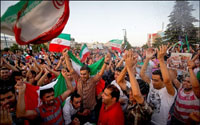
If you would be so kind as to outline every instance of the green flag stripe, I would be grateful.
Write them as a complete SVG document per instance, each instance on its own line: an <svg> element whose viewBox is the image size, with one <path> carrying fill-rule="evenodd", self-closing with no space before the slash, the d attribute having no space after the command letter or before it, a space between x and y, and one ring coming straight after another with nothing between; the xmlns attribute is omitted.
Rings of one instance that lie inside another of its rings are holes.
<svg viewBox="0 0 200 125"><path fill-rule="evenodd" d="M110 42L118 44L122 44L122 41L124 40L112 39L114 40L110 40Z"/></svg>
<svg viewBox="0 0 200 125"><path fill-rule="evenodd" d="M28 2L28 5L24 12L21 14L21 18L22 17L32 10L33 8L42 2L41 0L37 0L37 1L21 1L14 5L9 7L2 17L1 16L1 21L3 22L12 23L16 21L18 12L21 10L26 3L27 2Z"/></svg>
<svg viewBox="0 0 200 125"><path fill-rule="evenodd" d="M101 69L104 63L104 56L103 58L92 64L88 66L90 69L90 75L93 76L97 74ZM81 66L85 65L84 64L80 62L81 61L77 59L72 53L73 52L68 51L68 54L71 59L77 64Z"/></svg>
<svg viewBox="0 0 200 125"><path fill-rule="evenodd" d="M54 96L57 97L63 94L67 89L65 78L63 77L61 73L60 74L57 78L58 80L56 84L54 86ZM62 105L63 107L65 103L65 100Z"/></svg>
<svg viewBox="0 0 200 125"><path fill-rule="evenodd" d="M101 69L104 63L104 56L103 58L96 62L96 63L89 65L90 71L90 75L92 76L97 74Z"/></svg>
<svg viewBox="0 0 200 125"><path fill-rule="evenodd" d="M59 35L58 38L69 40L71 40L71 35L69 34L63 34L63 33Z"/></svg>

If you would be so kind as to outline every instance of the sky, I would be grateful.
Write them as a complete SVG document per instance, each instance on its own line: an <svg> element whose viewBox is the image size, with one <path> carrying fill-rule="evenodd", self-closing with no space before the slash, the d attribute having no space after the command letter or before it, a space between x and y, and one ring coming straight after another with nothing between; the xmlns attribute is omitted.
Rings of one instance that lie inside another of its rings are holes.
<svg viewBox="0 0 200 125"><path fill-rule="evenodd" d="M132 46L141 46L147 42L147 33L155 33L162 30L162 24L164 24L164 30L166 29L169 22L169 16L172 10L175 3L174 1L70 1L70 16L68 21L63 31L65 33L71 34L71 37L75 38L75 41L80 43L81 42L91 43L94 42L105 43L113 39L123 39L124 33L124 29L126 29L127 35L128 40ZM17 3L17 1L1 1L1 16L6 10L9 6ZM190 4L192 4L195 11L192 12L192 15L198 19L199 19L199 1L190 1ZM199 27L199 22L194 24Z"/></svg>

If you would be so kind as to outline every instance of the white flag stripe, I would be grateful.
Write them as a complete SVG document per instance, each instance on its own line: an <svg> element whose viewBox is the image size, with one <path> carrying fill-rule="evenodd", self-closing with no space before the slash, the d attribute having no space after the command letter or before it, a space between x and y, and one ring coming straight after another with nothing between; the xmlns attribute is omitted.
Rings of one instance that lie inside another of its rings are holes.
<svg viewBox="0 0 200 125"><path fill-rule="evenodd" d="M70 46L70 42L71 43L69 40L58 38L56 38L52 40L51 44L57 44L61 45ZM56 42L59 40L60 40L60 43Z"/></svg>
<svg viewBox="0 0 200 125"><path fill-rule="evenodd" d="M21 29L22 27L21 35L21 39L25 41L28 41L33 39L37 37L43 33L50 30L57 22L62 15L64 10L64 6L62 6L59 10L55 8L52 1L51 2L47 1L42 1L40 4L35 7L31 8L33 9L25 15L24 16L24 17L19 19L18 25ZM41 16L41 14L43 18L37 18ZM49 23L44 23L44 22L48 22ZM50 14L51 16L48 15ZM22 26L23 24L23 28ZM27 28L24 28L25 27Z"/></svg>

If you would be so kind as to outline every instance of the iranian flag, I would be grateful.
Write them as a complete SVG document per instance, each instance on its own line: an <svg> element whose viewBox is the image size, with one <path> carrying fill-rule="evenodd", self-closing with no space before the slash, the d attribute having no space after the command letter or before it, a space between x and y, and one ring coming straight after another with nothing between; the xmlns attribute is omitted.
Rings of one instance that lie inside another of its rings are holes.
<svg viewBox="0 0 200 125"><path fill-rule="evenodd" d="M67 90L67 88L64 77L63 77L61 73L57 78L56 81L55 81L44 86L34 86L28 83L26 83L25 100L25 108L26 110L30 110L35 109L35 108L40 106L42 104L40 98L40 90L44 90L50 88L54 88L54 96L57 97L61 95L61 94Z"/></svg>
<svg viewBox="0 0 200 125"><path fill-rule="evenodd" d="M68 20L69 16L69 1L67 0L53 0L49 1L39 0L30 1L30 0L25 1L21 1L14 5L9 7L6 12L5 12L1 18L1 32L10 35L15 36L16 42L21 45L33 44L37 44L44 43L50 41L61 33L65 26Z"/></svg>
<svg viewBox="0 0 200 125"><path fill-rule="evenodd" d="M110 39L109 43L112 50L115 50L119 52L120 53L121 53L121 49L122 43L123 40L115 39L111 40Z"/></svg>
<svg viewBox="0 0 200 125"><path fill-rule="evenodd" d="M90 54L89 50L86 44L84 44L81 49L80 54L81 62L84 62L86 59Z"/></svg>
<svg viewBox="0 0 200 125"><path fill-rule="evenodd" d="M88 66L90 69L90 76L92 77L96 75L101 69L104 63L104 56L103 58L92 64ZM69 50L68 53L68 54L70 58L72 65L75 71L80 75L80 69L84 64L80 62L80 60L75 57ZM96 85L96 95L97 95L102 92L105 87L105 81L101 78L97 84Z"/></svg>
<svg viewBox="0 0 200 125"><path fill-rule="evenodd" d="M32 57L27 53L25 52L24 55L26 60L28 60Z"/></svg>
<svg viewBox="0 0 200 125"><path fill-rule="evenodd" d="M65 34L64 33L60 34L57 38L54 38L51 42L49 46L49 51L54 52L62 52L63 49L67 48L69 51L70 47L70 42L71 44L70 40L71 40L70 34Z"/></svg>
<svg viewBox="0 0 200 125"><path fill-rule="evenodd" d="M90 65L87 66L90 68L90 75L93 76L97 74L101 69L104 63L104 56L103 58L94 63ZM70 58L72 65L75 71L80 75L80 69L84 64L71 53L73 52L68 51L68 54Z"/></svg>

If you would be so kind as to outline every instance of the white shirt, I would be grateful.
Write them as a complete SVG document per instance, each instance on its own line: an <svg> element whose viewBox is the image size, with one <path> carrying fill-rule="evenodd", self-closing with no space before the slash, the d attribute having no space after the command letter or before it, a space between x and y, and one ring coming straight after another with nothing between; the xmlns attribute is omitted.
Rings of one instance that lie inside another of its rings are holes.
<svg viewBox="0 0 200 125"><path fill-rule="evenodd" d="M71 123L72 122L71 117L78 112L78 109L74 109L70 101L71 96L70 98L69 96L66 100L65 104L63 108L63 117L65 121L65 125L67 125Z"/></svg>
<svg viewBox="0 0 200 125"><path fill-rule="evenodd" d="M153 88L152 82L151 80L149 93L148 95L147 102L154 107L153 109L153 113L151 118L151 122L156 125L165 125L167 124L168 114L171 107L175 99L177 93L175 89L175 95L173 96L168 94L166 87L163 88L159 90Z"/></svg>

